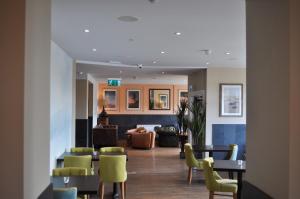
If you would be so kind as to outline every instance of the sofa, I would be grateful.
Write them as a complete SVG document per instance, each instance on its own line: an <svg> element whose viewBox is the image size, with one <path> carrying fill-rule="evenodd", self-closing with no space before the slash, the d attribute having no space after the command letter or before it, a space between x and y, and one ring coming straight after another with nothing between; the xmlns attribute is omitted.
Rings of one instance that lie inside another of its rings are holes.
<svg viewBox="0 0 300 199"><path fill-rule="evenodd" d="M141 127L140 128L132 129L131 129L126 132L127 138L127 144L128 146L132 146L133 148L146 149L151 149L155 147L155 137L156 133L151 131L150 132L145 129L146 128Z"/></svg>
<svg viewBox="0 0 300 199"><path fill-rule="evenodd" d="M179 137L178 137L176 128L173 126L168 126L166 127L157 127L156 126L155 131L158 135L158 146L161 147L178 147L179 145Z"/></svg>

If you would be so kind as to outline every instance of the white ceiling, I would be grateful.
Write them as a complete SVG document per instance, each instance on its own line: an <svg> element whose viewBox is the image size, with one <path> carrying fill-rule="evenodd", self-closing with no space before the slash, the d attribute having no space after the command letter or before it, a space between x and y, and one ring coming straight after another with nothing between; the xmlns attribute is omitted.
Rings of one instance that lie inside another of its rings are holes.
<svg viewBox="0 0 300 199"><path fill-rule="evenodd" d="M90 73L98 78L110 76L109 72L122 70L125 76L127 70L130 77L150 73L159 75L163 71L168 71L168 74L187 74L194 71L194 68L213 67L246 67L246 59L245 0L157 0L154 4L146 0L53 0L52 19L52 39L70 54L74 59L83 64L79 64L78 69ZM139 19L135 22L123 22L117 19L121 16L133 16ZM144 68L140 70L126 66L135 66L143 63ZM211 55L206 55L200 50L207 49L212 51ZM109 61L117 61L122 63L119 68L117 64L110 65ZM90 61L94 63L86 70L83 66L89 65ZM181 32L182 36L176 36L174 32ZM91 33L85 33L83 29L89 29ZM227 56L225 52L232 53ZM163 50L166 54L160 54ZM116 68L107 67L112 65ZM154 65L153 61L158 61ZM97 51L93 52L94 47ZM207 61L211 64L206 65Z"/></svg>

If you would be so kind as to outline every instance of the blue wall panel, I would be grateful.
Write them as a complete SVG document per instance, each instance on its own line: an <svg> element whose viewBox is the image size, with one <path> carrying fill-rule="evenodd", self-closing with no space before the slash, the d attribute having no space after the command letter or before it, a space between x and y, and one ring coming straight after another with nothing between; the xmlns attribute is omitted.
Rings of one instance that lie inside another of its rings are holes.
<svg viewBox="0 0 300 199"><path fill-rule="evenodd" d="M246 135L246 125L244 124L213 124L212 127L212 141L213 145L221 145L238 144L239 148L238 157L238 159L243 159L244 151L245 153ZM224 159L224 158L226 154L224 153L215 153L214 156L215 159Z"/></svg>

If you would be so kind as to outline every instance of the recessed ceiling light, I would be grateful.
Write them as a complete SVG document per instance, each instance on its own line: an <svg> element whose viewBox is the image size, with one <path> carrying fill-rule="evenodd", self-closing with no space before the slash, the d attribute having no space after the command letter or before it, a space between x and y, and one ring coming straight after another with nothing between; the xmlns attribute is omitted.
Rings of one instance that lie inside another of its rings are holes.
<svg viewBox="0 0 300 199"><path fill-rule="evenodd" d="M118 20L122 21L123 22L134 22L138 21L138 18L133 16L121 16L117 18L119 19Z"/></svg>
<svg viewBox="0 0 300 199"><path fill-rule="evenodd" d="M161 51L161 54L165 54L166 52L165 51Z"/></svg>
<svg viewBox="0 0 300 199"><path fill-rule="evenodd" d="M85 34L86 33L89 33L91 31L88 29L84 29Z"/></svg>
<svg viewBox="0 0 300 199"><path fill-rule="evenodd" d="M162 73L163 74L165 74L164 70Z"/></svg>
<svg viewBox="0 0 300 199"><path fill-rule="evenodd" d="M206 62L206 65L209 65L210 63L211 62Z"/></svg>
<svg viewBox="0 0 300 199"><path fill-rule="evenodd" d="M179 32L175 32L174 34L178 36L179 36L183 33Z"/></svg>
<svg viewBox="0 0 300 199"><path fill-rule="evenodd" d="M159 61L154 61L151 63L155 64Z"/></svg>
<svg viewBox="0 0 300 199"><path fill-rule="evenodd" d="M95 52L98 50L95 48L93 48L92 51Z"/></svg>
<svg viewBox="0 0 300 199"><path fill-rule="evenodd" d="M228 52L225 52L226 55L230 55L232 53Z"/></svg>
<svg viewBox="0 0 300 199"><path fill-rule="evenodd" d="M83 75L83 72L79 72L80 75Z"/></svg>
<svg viewBox="0 0 300 199"><path fill-rule="evenodd" d="M122 70L118 71L121 73L119 74L122 74Z"/></svg>

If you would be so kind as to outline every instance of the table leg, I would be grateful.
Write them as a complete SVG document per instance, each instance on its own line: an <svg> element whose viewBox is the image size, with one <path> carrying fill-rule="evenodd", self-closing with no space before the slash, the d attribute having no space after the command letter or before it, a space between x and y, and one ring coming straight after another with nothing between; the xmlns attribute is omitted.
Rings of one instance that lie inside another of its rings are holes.
<svg viewBox="0 0 300 199"><path fill-rule="evenodd" d="M119 197L118 183L113 183L113 193L112 198L114 199L118 199Z"/></svg>
<svg viewBox="0 0 300 199"><path fill-rule="evenodd" d="M242 187L242 181L243 173L241 172L237 172L238 187L237 198L240 199L241 199Z"/></svg>

